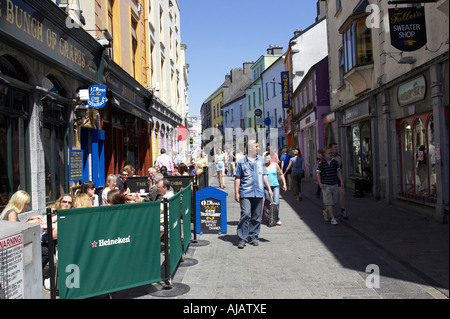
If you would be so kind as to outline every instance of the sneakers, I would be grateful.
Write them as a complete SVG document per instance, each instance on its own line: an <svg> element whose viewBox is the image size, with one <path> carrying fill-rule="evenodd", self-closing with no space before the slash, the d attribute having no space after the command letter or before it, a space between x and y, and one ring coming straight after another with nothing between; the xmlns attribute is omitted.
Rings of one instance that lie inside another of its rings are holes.
<svg viewBox="0 0 450 319"><path fill-rule="evenodd" d="M324 220L328 222L329 220L330 222L330 217L327 212L328 211L324 210L322 211Z"/></svg>
<svg viewBox="0 0 450 319"><path fill-rule="evenodd" d="M245 246L245 242L243 241L241 242L239 242L238 247L238 249L243 249Z"/></svg>
<svg viewBox="0 0 450 319"><path fill-rule="evenodd" d="M348 219L348 214L347 214L345 209L342 209L341 212L341 217L344 219Z"/></svg>
<svg viewBox="0 0 450 319"><path fill-rule="evenodd" d="M327 210L324 210L322 211L324 220L328 222L331 220L331 224L334 225L338 225L338 222L336 218L332 218L332 220L329 215L326 211Z"/></svg>
<svg viewBox="0 0 450 319"><path fill-rule="evenodd" d="M277 224L279 226L283 225L282 224L282 222L281 221L277 221L276 225Z"/></svg>

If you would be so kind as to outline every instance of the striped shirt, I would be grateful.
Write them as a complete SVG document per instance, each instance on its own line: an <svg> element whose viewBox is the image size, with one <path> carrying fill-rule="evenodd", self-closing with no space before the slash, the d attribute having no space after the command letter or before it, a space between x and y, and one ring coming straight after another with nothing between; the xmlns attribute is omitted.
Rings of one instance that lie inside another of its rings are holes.
<svg viewBox="0 0 450 319"><path fill-rule="evenodd" d="M321 183L324 184L329 185L333 185L338 184L339 179L338 178L337 171L340 170L338 162L333 158L329 161L328 161L324 158L322 158L319 162L317 169L317 172L320 173L321 179Z"/></svg>

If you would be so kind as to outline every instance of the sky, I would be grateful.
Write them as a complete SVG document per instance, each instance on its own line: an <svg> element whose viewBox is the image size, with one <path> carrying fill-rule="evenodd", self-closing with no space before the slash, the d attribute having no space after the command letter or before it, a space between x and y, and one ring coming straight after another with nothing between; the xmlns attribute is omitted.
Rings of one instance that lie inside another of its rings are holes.
<svg viewBox="0 0 450 319"><path fill-rule="evenodd" d="M294 31L298 29L305 29L314 23L317 15L316 0L178 0L180 8L181 42L187 45L186 61L189 66L189 73L188 77L189 85L189 115L200 115L201 104L217 89L221 86L225 79L225 75L235 68L242 68L244 62L250 61L255 62L265 53L268 47L277 45L283 47L283 51L286 52L289 42L294 36Z"/></svg>

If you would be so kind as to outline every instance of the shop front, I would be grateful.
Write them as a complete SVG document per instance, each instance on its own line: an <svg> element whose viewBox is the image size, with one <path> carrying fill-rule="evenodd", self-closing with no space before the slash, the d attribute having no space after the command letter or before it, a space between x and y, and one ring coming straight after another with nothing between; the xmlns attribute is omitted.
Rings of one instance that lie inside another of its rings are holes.
<svg viewBox="0 0 450 319"><path fill-rule="evenodd" d="M364 169L369 168L371 172L373 171L372 166L372 148L371 127L369 115L369 101L366 100L356 105L343 110L342 115L345 138L346 145L342 146L344 147L338 145L339 151L344 158L345 162L344 175L351 178L361 178L363 175Z"/></svg>
<svg viewBox="0 0 450 319"><path fill-rule="evenodd" d="M69 151L79 147L77 117L74 111L80 103L77 94L80 89L102 82L102 72L104 64L103 55L104 48L84 30L77 28L68 28L65 23L67 14L51 1L23 0L0 1L0 129L2 133L0 137L0 164L2 172L0 180L0 210L16 190L26 190L31 196L31 210L40 213L50 204L57 200L60 195L68 192L72 184L70 176Z"/></svg>
<svg viewBox="0 0 450 319"><path fill-rule="evenodd" d="M317 106L312 108L310 112L306 113L299 121L299 143L301 152L305 162L305 168L310 177L315 175L317 153L318 149L323 149L325 140L324 129L324 124L321 117L329 111L329 106Z"/></svg>
<svg viewBox="0 0 450 319"><path fill-rule="evenodd" d="M103 128L105 132L105 167L106 175L111 174L119 174L121 169L128 165L132 165L135 170L136 175L146 175L148 167L151 167L150 158L151 129L153 120L150 109L152 101L152 94L148 91L116 64L112 60L108 64L104 74L105 84L110 92L107 105L102 112L102 116Z"/></svg>
<svg viewBox="0 0 450 319"><path fill-rule="evenodd" d="M449 181L443 174L446 169L441 165L448 160L448 152L443 147L448 139L448 120L443 104L439 107L433 107L432 81L430 72L426 71L402 82L393 88L392 92L396 98L394 102L397 108L395 124L397 133L400 163L400 187L398 193L399 198L431 205L444 201L447 196L441 192L447 192L444 185Z"/></svg>

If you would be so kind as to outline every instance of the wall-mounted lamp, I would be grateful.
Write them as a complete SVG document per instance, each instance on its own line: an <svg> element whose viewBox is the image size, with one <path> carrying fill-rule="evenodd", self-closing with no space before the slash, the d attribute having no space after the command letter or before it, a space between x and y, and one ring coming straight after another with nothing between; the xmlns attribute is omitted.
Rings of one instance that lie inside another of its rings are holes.
<svg viewBox="0 0 450 319"><path fill-rule="evenodd" d="M8 87L10 83L10 82L0 77L0 96L6 96L8 91Z"/></svg>
<svg viewBox="0 0 450 319"><path fill-rule="evenodd" d="M77 125L81 125L83 122L87 117L87 112L89 108L84 104L80 104L74 109L75 121Z"/></svg>
<svg viewBox="0 0 450 319"><path fill-rule="evenodd" d="M416 58L412 56L404 56L406 57L401 57L399 61L397 62L400 64L412 64L416 62Z"/></svg>
<svg viewBox="0 0 450 319"><path fill-rule="evenodd" d="M55 104L56 98L48 94L42 98L41 101L44 107L44 109L49 110L53 110Z"/></svg>

